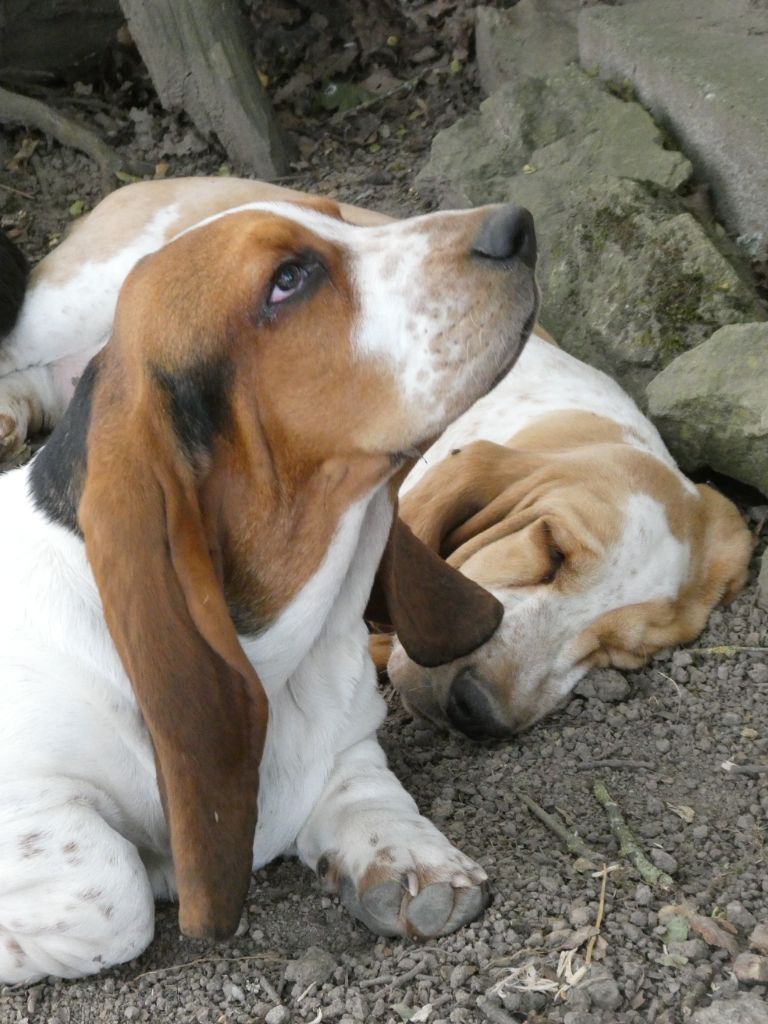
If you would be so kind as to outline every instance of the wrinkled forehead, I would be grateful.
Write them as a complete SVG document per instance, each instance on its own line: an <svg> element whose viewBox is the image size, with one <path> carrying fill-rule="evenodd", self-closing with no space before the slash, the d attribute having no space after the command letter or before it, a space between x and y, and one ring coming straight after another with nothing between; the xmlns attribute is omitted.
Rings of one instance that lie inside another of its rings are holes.
<svg viewBox="0 0 768 1024"><path fill-rule="evenodd" d="M212 223L247 212L261 212L294 223L327 242L339 244L354 252L370 255L407 244L410 255L422 255L443 235L452 235L452 228L459 229L462 223L470 215L470 211L450 211L428 214L403 220L393 220L379 225L357 225L305 205L282 202L254 202L219 212L182 231L175 237L179 238L197 231Z"/></svg>

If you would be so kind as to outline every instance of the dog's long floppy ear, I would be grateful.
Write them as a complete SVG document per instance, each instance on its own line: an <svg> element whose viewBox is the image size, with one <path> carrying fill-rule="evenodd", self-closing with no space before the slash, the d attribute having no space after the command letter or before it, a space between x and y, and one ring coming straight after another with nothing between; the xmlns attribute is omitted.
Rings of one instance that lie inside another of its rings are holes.
<svg viewBox="0 0 768 1024"><path fill-rule="evenodd" d="M471 443L436 464L403 498L400 505L402 518L425 544L447 558L466 538L498 521L508 513L512 485L521 483L542 465L543 457L537 453L524 452L483 440ZM476 520L479 528L471 532L464 530L463 540L454 540L454 536L466 525Z"/></svg>
<svg viewBox="0 0 768 1024"><path fill-rule="evenodd" d="M471 653L489 639L496 630L503 616L503 606L494 596L450 566L420 540L396 514L367 611L368 619L391 626L411 659L423 667L435 667Z"/></svg>
<svg viewBox="0 0 768 1024"><path fill-rule="evenodd" d="M154 745L159 783L169 827L179 896L181 931L192 937L224 937L236 929L249 883L257 808L258 774L269 708L262 684L242 650L228 610L216 564L215 509L202 512L196 473L174 434L163 390L145 375L138 382L115 360L98 373L88 440L87 473L78 516L109 629L132 686Z"/></svg>

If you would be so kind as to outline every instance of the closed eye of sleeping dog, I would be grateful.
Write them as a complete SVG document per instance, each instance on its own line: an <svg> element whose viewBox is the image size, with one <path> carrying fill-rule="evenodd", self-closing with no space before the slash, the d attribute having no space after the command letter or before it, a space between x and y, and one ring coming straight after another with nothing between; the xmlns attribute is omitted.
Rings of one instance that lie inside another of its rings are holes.
<svg viewBox="0 0 768 1024"><path fill-rule="evenodd" d="M494 207L395 222L255 182L184 180L131 186L114 194L33 272L16 325L0 347L0 423L9 454L33 428L59 424L29 465L0 476L0 983L87 975L137 956L152 940L155 898L178 898L180 927L189 936L214 938L234 932L253 870L283 853L296 853L374 932L427 937L450 932L478 914L486 903L486 873L424 818L387 766L375 733L385 715L362 619L377 569L390 617L414 656L431 665L465 655L491 636L502 616L499 600L445 563L396 519L396 491L417 447L425 446L512 366L527 336L537 304L531 216L515 207Z"/></svg>
<svg viewBox="0 0 768 1024"><path fill-rule="evenodd" d="M388 666L390 679L412 712L476 738L508 736L525 729L561 705L591 666L637 668L659 649L694 639L703 629L712 608L734 597L744 584L753 540L734 505L707 485L696 486L679 471L654 427L614 381L559 349L548 337L534 332L512 373L451 426L408 476L401 490L400 514L416 535L465 575L490 591L505 607L501 626L489 641L470 654L438 667L422 666L395 641ZM385 667L392 644L384 637L372 641L378 665Z"/></svg>

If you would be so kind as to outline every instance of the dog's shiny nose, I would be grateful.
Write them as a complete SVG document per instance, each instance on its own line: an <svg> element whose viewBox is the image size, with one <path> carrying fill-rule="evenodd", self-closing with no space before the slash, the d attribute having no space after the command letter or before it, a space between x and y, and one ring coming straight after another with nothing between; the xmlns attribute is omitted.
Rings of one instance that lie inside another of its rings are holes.
<svg viewBox="0 0 768 1024"><path fill-rule="evenodd" d="M490 701L481 684L474 675L471 668L463 668L455 677L450 687L446 713L451 725L472 739L498 738L510 736L512 731L496 719Z"/></svg>
<svg viewBox="0 0 768 1024"><path fill-rule="evenodd" d="M518 258L532 269L536 266L537 246L533 217L527 209L510 204L492 211L483 223L472 248L473 253L492 260L505 261Z"/></svg>

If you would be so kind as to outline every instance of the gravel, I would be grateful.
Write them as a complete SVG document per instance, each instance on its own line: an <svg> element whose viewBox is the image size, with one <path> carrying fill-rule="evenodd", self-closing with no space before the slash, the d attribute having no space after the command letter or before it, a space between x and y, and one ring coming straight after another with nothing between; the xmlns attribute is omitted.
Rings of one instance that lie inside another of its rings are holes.
<svg viewBox="0 0 768 1024"><path fill-rule="evenodd" d="M115 1024L286 1024L427 1021L431 1024L521 1024L768 1024L768 982L737 980L733 954L692 933L668 944L665 906L681 904L727 924L739 951L763 959L768 941L768 876L765 839L768 794L768 611L757 607L755 582L763 540L756 553L750 585L731 606L714 611L706 632L690 650L665 652L640 671L596 673L583 682L566 709L512 743L475 744L408 720L395 699L382 738L394 769L425 812L489 872L495 895L485 915L456 934L423 945L373 936L320 890L308 872L294 861L278 861L255 874L239 931L230 942L208 945L179 937L174 906L158 906L155 941L139 960L91 979L0 990L1 1024ZM323 141L290 183L395 212L418 212L423 206L408 189L435 129L476 101L476 86L468 69L464 84L426 81L419 94L427 112L406 92L372 113L374 120L406 127L379 139L377 150L344 140L352 115L325 137L320 121L312 128ZM75 199L96 197L98 174L84 157L42 143L38 151L46 154L48 199L31 205L13 193L0 193L4 223L27 225L21 243L28 253L39 255L68 221L67 208ZM652 861L676 878L671 892L654 891L622 858L591 786L602 778ZM601 902L601 879L578 862L518 799L523 791L574 828L611 868ZM172 162L170 173L214 173L224 157L210 144ZM191 129L154 106L148 139L185 138ZM21 191L38 191L35 172L29 167L10 182ZM755 530L764 518L765 506L742 505ZM597 919L602 921L587 971L581 972ZM145 147L137 155L157 161L161 154Z"/></svg>

